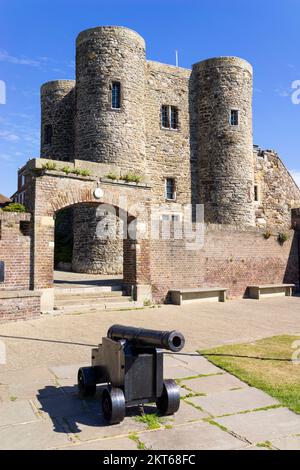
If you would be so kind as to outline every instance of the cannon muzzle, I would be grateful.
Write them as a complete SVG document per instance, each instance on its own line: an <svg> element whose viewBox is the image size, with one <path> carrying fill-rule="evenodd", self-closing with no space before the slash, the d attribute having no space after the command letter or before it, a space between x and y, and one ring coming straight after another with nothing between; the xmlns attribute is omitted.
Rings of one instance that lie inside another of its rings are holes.
<svg viewBox="0 0 300 470"><path fill-rule="evenodd" d="M112 325L107 332L107 337L113 340L119 340L124 339L132 342L136 345L142 345L165 349L174 352L178 352L184 347L185 339L183 335L178 331L163 331L139 328L120 325Z"/></svg>

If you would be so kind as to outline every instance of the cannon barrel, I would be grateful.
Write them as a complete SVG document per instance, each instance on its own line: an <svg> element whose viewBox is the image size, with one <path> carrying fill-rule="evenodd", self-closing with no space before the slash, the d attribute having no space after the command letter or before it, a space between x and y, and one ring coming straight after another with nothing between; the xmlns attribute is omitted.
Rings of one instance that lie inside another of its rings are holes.
<svg viewBox="0 0 300 470"><path fill-rule="evenodd" d="M119 340L123 339L131 341L137 345L151 346L168 350L175 352L179 351L183 348L185 343L185 339L183 335L178 331L163 331L139 328L120 325L112 325L109 329L107 333L107 337L113 340Z"/></svg>

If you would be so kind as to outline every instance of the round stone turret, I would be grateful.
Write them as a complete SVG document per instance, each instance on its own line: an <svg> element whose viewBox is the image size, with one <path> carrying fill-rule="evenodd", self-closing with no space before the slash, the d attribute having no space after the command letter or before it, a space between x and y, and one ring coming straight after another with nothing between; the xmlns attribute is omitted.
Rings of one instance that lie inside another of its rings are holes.
<svg viewBox="0 0 300 470"><path fill-rule="evenodd" d="M74 122L75 100L75 80L57 80L45 83L41 88L41 157L59 160L70 161L74 159Z"/></svg>
<svg viewBox="0 0 300 470"><path fill-rule="evenodd" d="M105 212L105 225L103 225L103 213L101 206L97 206L86 204L80 204L73 207L73 248L72 269L76 272L96 274L121 274L123 271L123 241L120 235L120 224L122 227L122 222L114 213Z"/></svg>
<svg viewBox="0 0 300 470"><path fill-rule="evenodd" d="M254 176L252 124L252 67L247 61L234 57L221 57L203 61L194 65L192 73L191 84L194 100L195 115L194 120L194 135L198 172L198 201L204 204L205 221L211 223L247 225L254 225L254 209L253 198Z"/></svg>
<svg viewBox="0 0 300 470"><path fill-rule="evenodd" d="M144 120L145 52L145 43L142 37L132 30L121 27L106 26L91 29L81 32L77 38L76 47L76 101L76 120L75 153L77 159L103 163L115 164L121 168L122 172L131 171L143 175L145 168L145 124Z"/></svg>

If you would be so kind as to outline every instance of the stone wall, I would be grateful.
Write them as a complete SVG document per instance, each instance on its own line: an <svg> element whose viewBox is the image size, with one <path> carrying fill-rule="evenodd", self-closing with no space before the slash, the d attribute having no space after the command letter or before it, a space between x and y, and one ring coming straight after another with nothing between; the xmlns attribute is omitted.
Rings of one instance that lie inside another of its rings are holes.
<svg viewBox="0 0 300 470"><path fill-rule="evenodd" d="M224 287L229 289L228 293L229 297L241 297L245 295L247 286L255 284L267 284L287 282L299 284L299 257L297 243L297 238L294 231L289 232L290 239L282 246L278 243L276 236L271 236L267 241L263 235L263 230L255 228L251 229L244 229L221 225L208 225L206 229L204 246L201 250L193 251L186 250L186 240L151 241L151 280L155 301L166 301L168 289L200 287Z"/></svg>
<svg viewBox="0 0 300 470"><path fill-rule="evenodd" d="M256 224L269 230L272 230L280 228L289 230L291 226L291 209L300 207L300 190L277 153L271 150L261 150L256 147L254 152L255 162L255 183L257 184L258 196L258 201L254 203L256 211Z"/></svg>
<svg viewBox="0 0 300 470"><path fill-rule="evenodd" d="M75 80L56 80L44 84L41 88L41 157L66 161L70 161L74 159L74 141L75 137L74 132L75 100ZM52 126L52 136L51 143L45 142L45 129L48 125Z"/></svg>
<svg viewBox="0 0 300 470"><path fill-rule="evenodd" d="M145 110L146 124L146 140L147 172L148 180L152 187L153 203L165 203L165 177L175 178L176 190L176 202L184 204L191 202L191 167L190 160L189 101L189 83L190 71L188 70L154 62L147 62ZM163 129L161 123L161 105L170 105L178 107L179 129ZM173 205L169 201L167 205Z"/></svg>

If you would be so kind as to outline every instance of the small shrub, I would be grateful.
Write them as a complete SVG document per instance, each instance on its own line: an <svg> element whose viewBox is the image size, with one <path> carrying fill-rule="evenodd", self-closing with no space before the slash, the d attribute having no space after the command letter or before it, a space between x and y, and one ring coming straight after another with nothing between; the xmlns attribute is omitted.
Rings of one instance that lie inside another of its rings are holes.
<svg viewBox="0 0 300 470"><path fill-rule="evenodd" d="M288 239L289 241L289 235L286 233L281 233L283 232L279 233L277 239L280 245L283 245Z"/></svg>
<svg viewBox="0 0 300 470"><path fill-rule="evenodd" d="M81 175L81 170L78 168L77 168L73 170L72 169L72 173L79 176Z"/></svg>
<svg viewBox="0 0 300 470"><path fill-rule="evenodd" d="M52 162L48 161L50 162L48 162L41 167L45 170L53 171L56 170L56 163Z"/></svg>
<svg viewBox="0 0 300 470"><path fill-rule="evenodd" d="M69 174L72 170L70 167L66 166L62 168L61 171L65 173L65 174Z"/></svg>
<svg viewBox="0 0 300 470"><path fill-rule="evenodd" d="M141 176L130 173L125 174L127 175L122 176L122 180L123 180L129 183L130 182L139 183L141 180Z"/></svg>
<svg viewBox="0 0 300 470"><path fill-rule="evenodd" d="M151 306L151 301L149 299L145 299L143 303L144 307L148 307Z"/></svg>
<svg viewBox="0 0 300 470"><path fill-rule="evenodd" d="M10 204L4 207L3 208L2 210L6 212L26 212L25 206L23 204L17 203L10 203Z"/></svg>
<svg viewBox="0 0 300 470"><path fill-rule="evenodd" d="M117 175L113 173L110 173L106 175L106 179L107 178L111 180L117 180L118 178L118 176Z"/></svg>
<svg viewBox="0 0 300 470"><path fill-rule="evenodd" d="M81 175L84 176L90 176L91 174L92 173L88 170L85 169L81 170Z"/></svg>
<svg viewBox="0 0 300 470"><path fill-rule="evenodd" d="M263 235L265 239L269 239L272 235L273 234L269 231L267 231L263 233Z"/></svg>

